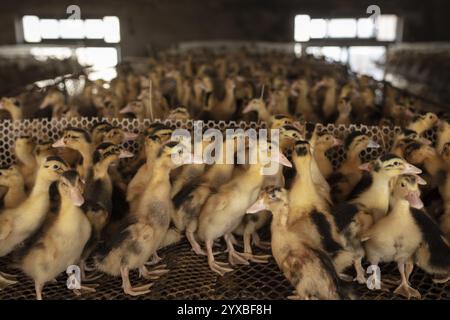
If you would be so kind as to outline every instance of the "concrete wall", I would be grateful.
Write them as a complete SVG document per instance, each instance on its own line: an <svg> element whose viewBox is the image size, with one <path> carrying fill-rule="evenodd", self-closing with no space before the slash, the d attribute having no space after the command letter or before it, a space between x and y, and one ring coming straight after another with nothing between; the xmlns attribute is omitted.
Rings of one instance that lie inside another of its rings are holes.
<svg viewBox="0 0 450 320"><path fill-rule="evenodd" d="M144 55L150 47L155 48L167 47L180 41L201 40L251 40L280 41L284 42L293 40L293 20L296 13L308 13L314 16L365 16L365 10L368 5L376 2L381 7L382 13L395 13L405 16L404 41L450 41L448 11L449 1L439 0L416 1L396 0L371 1L367 0L356 1L346 0L178 0L35 0L6 1L1 0L0 5L0 44L14 44L16 40L14 24L25 14L61 18L65 17L65 8L71 4L78 4L81 8L82 17L100 17L106 15L115 15L120 17L122 40L121 44L123 56L133 56Z"/></svg>

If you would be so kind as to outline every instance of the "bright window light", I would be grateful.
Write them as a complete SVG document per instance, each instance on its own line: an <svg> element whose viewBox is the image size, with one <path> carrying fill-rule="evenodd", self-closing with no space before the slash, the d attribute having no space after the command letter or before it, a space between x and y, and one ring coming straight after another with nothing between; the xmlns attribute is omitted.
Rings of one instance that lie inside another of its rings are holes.
<svg viewBox="0 0 450 320"><path fill-rule="evenodd" d="M44 39L56 39L59 37L58 26L58 20L54 19L42 19L39 21L39 25L41 36Z"/></svg>
<svg viewBox="0 0 450 320"><path fill-rule="evenodd" d="M328 36L334 38L352 38L356 37L357 30L357 26L356 19L330 19L328 25Z"/></svg>
<svg viewBox="0 0 450 320"><path fill-rule="evenodd" d="M24 16L22 20L23 25L24 39L27 42L41 42L41 36L39 18L36 16Z"/></svg>
<svg viewBox="0 0 450 320"><path fill-rule="evenodd" d="M327 46L322 48L322 55L325 57L334 61L340 61L341 57L341 48L339 47L331 46Z"/></svg>
<svg viewBox="0 0 450 320"><path fill-rule="evenodd" d="M63 59L67 59L71 57L72 55L72 51L70 48L66 47L33 47L30 51L33 56L38 60L43 61L47 60L49 58L54 58L62 60Z"/></svg>
<svg viewBox="0 0 450 320"><path fill-rule="evenodd" d="M377 40L382 41L394 41L396 40L397 28L398 17L395 15L380 15L378 19L378 25Z"/></svg>
<svg viewBox="0 0 450 320"><path fill-rule="evenodd" d="M300 43L296 43L294 46L294 53L296 57L301 57L302 53L302 45Z"/></svg>
<svg viewBox="0 0 450 320"><path fill-rule="evenodd" d="M84 23L84 33L87 39L103 39L105 35L105 30L103 20L99 19L86 19Z"/></svg>
<svg viewBox="0 0 450 320"><path fill-rule="evenodd" d="M76 19L40 19L36 16L27 16L22 17L23 24L24 40L27 42L40 42L44 39L102 39L108 43L120 43L120 22L118 17L112 16L106 16L102 19L88 19L84 20Z"/></svg>
<svg viewBox="0 0 450 320"><path fill-rule="evenodd" d="M94 47L83 47L81 48L77 48L75 52L77 57L80 64L84 66L91 66L95 69L99 69L113 67L117 65L118 61L118 57L116 48Z"/></svg>
<svg viewBox="0 0 450 320"><path fill-rule="evenodd" d="M327 34L327 21L324 19L311 19L310 24L310 37L313 38L318 39L325 38Z"/></svg>
<svg viewBox="0 0 450 320"><path fill-rule="evenodd" d="M368 18L360 18L359 20L358 18L358 23L357 28L358 38L370 38L374 36L375 34L374 30L375 26L372 19Z"/></svg>
<svg viewBox="0 0 450 320"><path fill-rule="evenodd" d="M383 71L377 64L377 62L383 62L385 57L385 53L386 49L382 46L357 46L349 48L349 64L352 70L358 73L363 74L369 75L373 77L378 80L381 80L383 77Z"/></svg>
<svg viewBox="0 0 450 320"><path fill-rule="evenodd" d="M104 40L108 43L119 43L121 38L120 37L120 25L119 18L114 16L108 16L103 18L103 19L105 34Z"/></svg>
<svg viewBox="0 0 450 320"><path fill-rule="evenodd" d="M310 16L308 15L297 15L295 16L294 25L294 37L295 41L302 42L311 40L310 39Z"/></svg>
<svg viewBox="0 0 450 320"><path fill-rule="evenodd" d="M64 20L59 20L59 28L60 38L65 39L78 39L83 38L85 37L84 30L84 24L83 20L67 19L62 19Z"/></svg>

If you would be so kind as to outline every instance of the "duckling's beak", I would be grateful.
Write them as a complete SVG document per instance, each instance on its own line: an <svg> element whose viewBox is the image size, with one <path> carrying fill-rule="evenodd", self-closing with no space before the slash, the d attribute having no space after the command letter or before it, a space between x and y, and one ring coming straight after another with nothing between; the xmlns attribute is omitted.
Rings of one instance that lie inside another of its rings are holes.
<svg viewBox="0 0 450 320"><path fill-rule="evenodd" d="M119 111L120 114L132 113L133 111L131 106L129 105L126 106Z"/></svg>
<svg viewBox="0 0 450 320"><path fill-rule="evenodd" d="M74 187L71 187L69 193L70 191L70 195L71 199L76 206L80 207L84 203L84 199L79 189Z"/></svg>
<svg viewBox="0 0 450 320"><path fill-rule="evenodd" d="M123 140L123 142L130 141L137 139L139 135L135 133L131 132L128 132L126 131L122 134L124 135Z"/></svg>
<svg viewBox="0 0 450 320"><path fill-rule="evenodd" d="M282 165L288 167L292 168L292 164L283 153L280 152L279 155L279 157L277 162Z"/></svg>
<svg viewBox="0 0 450 320"><path fill-rule="evenodd" d="M49 104L47 100L48 99L44 99L42 103L40 104L39 109L41 109L41 110L46 108L46 106L47 108Z"/></svg>
<svg viewBox="0 0 450 320"><path fill-rule="evenodd" d="M422 137L418 139L420 143L422 143L426 145L431 145L432 143L429 139L423 138Z"/></svg>
<svg viewBox="0 0 450 320"><path fill-rule="evenodd" d="M334 139L332 147L335 147L343 145L343 144L342 140L335 138Z"/></svg>
<svg viewBox="0 0 450 320"><path fill-rule="evenodd" d="M417 184L422 185L427 185L427 183L423 178L418 175L416 175Z"/></svg>
<svg viewBox="0 0 450 320"><path fill-rule="evenodd" d="M425 206L420 198L420 194L417 192L410 192L405 198L409 203L412 208L419 209L421 209Z"/></svg>
<svg viewBox="0 0 450 320"><path fill-rule="evenodd" d="M378 143L371 139L370 139L368 144L367 147L368 148L378 148L381 146Z"/></svg>
<svg viewBox="0 0 450 320"><path fill-rule="evenodd" d="M248 104L242 111L243 114L248 113L254 110L252 105L250 104Z"/></svg>
<svg viewBox="0 0 450 320"><path fill-rule="evenodd" d="M118 159L129 158L130 158L134 156L134 154L126 150L121 150L118 157L120 158Z"/></svg>
<svg viewBox="0 0 450 320"><path fill-rule="evenodd" d="M4 105L2 101L0 101L0 110L3 110L4 109Z"/></svg>
<svg viewBox="0 0 450 320"><path fill-rule="evenodd" d="M422 170L408 163L407 163L404 170L403 170L402 174L413 174L413 175L422 173Z"/></svg>
<svg viewBox="0 0 450 320"><path fill-rule="evenodd" d="M371 166L370 162L362 164L358 167L358 169L370 172L370 167L371 169L370 164Z"/></svg>
<svg viewBox="0 0 450 320"><path fill-rule="evenodd" d="M248 214L251 214L259 212L267 209L267 208L264 202L264 199L259 199L246 210L247 215Z"/></svg>
<svg viewBox="0 0 450 320"><path fill-rule="evenodd" d="M52 146L54 148L66 147L65 146L64 138L60 138L60 139L53 143Z"/></svg>

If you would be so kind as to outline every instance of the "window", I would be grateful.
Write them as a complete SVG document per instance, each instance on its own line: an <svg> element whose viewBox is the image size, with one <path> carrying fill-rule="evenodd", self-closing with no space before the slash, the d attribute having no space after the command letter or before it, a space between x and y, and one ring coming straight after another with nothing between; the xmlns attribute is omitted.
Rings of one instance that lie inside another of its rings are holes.
<svg viewBox="0 0 450 320"><path fill-rule="evenodd" d="M88 19L84 20L78 19L41 19L36 16L28 16L23 16L22 20L24 40L30 43L37 43L49 39L102 39L107 43L120 43L120 23L118 17L112 16L107 16L102 19Z"/></svg>
<svg viewBox="0 0 450 320"><path fill-rule="evenodd" d="M357 19L351 18L325 19L311 19L309 15L298 15L295 17L294 36L295 41L302 42L310 41L310 39L327 39L325 38L338 39L342 38L355 39L357 38L364 39L374 38L378 41L395 41L397 38L397 33L398 17L395 15L380 15L375 24L371 18L361 18Z"/></svg>

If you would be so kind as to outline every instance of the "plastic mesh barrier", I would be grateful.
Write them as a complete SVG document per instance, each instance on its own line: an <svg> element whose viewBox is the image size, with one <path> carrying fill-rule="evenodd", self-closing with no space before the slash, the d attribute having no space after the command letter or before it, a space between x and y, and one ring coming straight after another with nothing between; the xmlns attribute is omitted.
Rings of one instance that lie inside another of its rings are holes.
<svg viewBox="0 0 450 320"><path fill-rule="evenodd" d="M278 268L273 258L266 264L257 264L235 267L234 271L221 277L211 271L208 266L206 257L195 255L185 239L181 243L159 251L170 272L154 282L151 293L136 298L123 294L120 278L115 278L104 275L94 282L100 285L95 293L88 293L78 296L66 288L66 278L64 274L59 276L56 283L47 283L43 291L44 299L283 299L292 294L293 289ZM20 122L0 121L0 161L4 166L15 161L12 150L16 136L31 135L38 141L56 140L66 126L75 126L88 129L96 122L107 119L96 119L78 118L80 119L40 120L27 120ZM328 125L319 127L319 131L332 133L343 140L349 132L356 130L364 132L380 144L382 148L366 150L361 155L364 161L371 160L390 149L395 134L400 129L385 127L373 127L361 125L341 126ZM0 291L0 299L35 299L34 286L31 280L16 270L10 268L8 258L0 258L0 270L9 273L17 273L19 282ZM434 284L429 276L416 268L411 277L411 285L422 293L422 299L450 299L450 284ZM355 293L359 299L402 299L391 292L371 291L362 285L355 285ZM149 125L150 121L141 121L134 119L110 119L110 123L129 131L139 132ZM205 122L204 127L221 129L232 128L257 128L266 124L238 122L211 122ZM343 147L330 150L329 155L336 167L345 157ZM382 276L400 278L394 264L382 266ZM170 126L191 129L194 121L163 121ZM139 285L149 282L139 278L137 271L132 271L130 277L133 285ZM130 151L136 151L139 145L135 142L125 144ZM425 135L433 141L435 134L432 130ZM221 254L216 258L220 261L226 261L226 254ZM258 249L255 253L264 253ZM222 251L226 248L222 245Z"/></svg>

